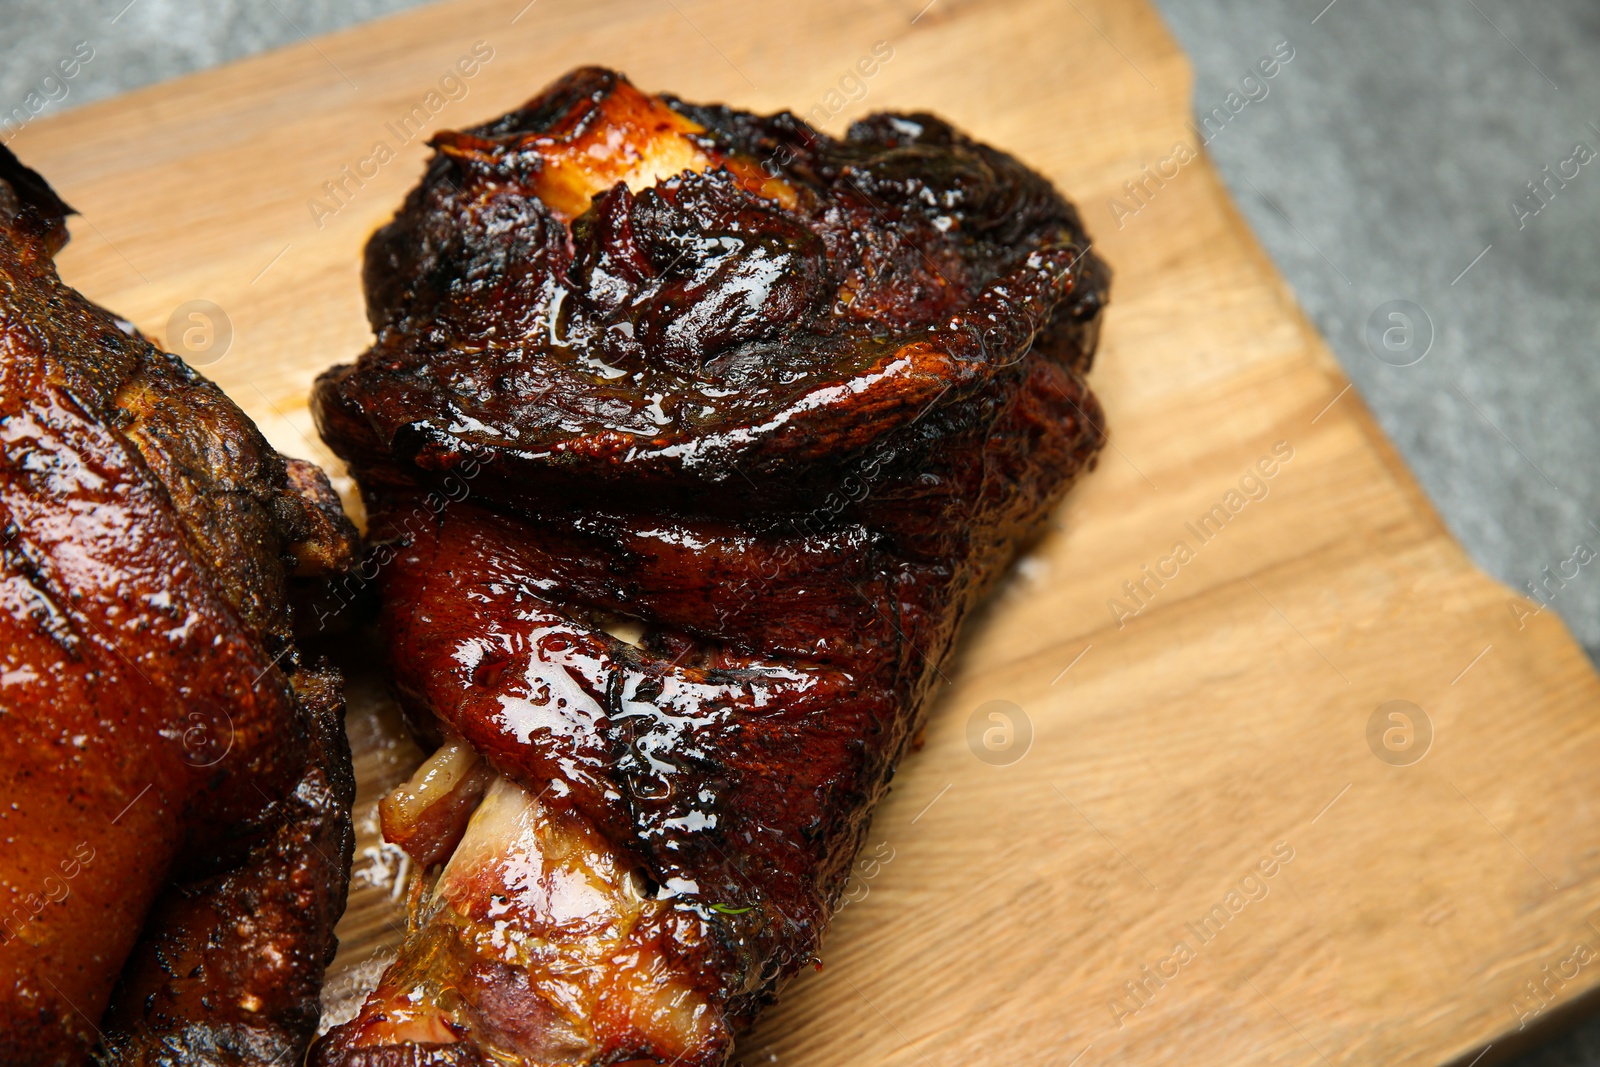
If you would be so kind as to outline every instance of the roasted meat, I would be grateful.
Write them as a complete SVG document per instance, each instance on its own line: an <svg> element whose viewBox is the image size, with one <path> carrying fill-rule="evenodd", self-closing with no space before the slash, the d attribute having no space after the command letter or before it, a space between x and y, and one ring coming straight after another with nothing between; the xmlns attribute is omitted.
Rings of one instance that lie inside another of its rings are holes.
<svg viewBox="0 0 1600 1067"><path fill-rule="evenodd" d="M288 604L293 576L335 572L350 562L357 538L320 469L279 456L238 408L213 385L59 280L52 257L65 241L68 209L36 174L0 147L0 616L0 792L0 1062L10 1065L110 1064L261 1065L296 1062L316 1030L322 973L331 956L349 873L353 784L338 678L297 649Z"/></svg>
<svg viewBox="0 0 1600 1067"><path fill-rule="evenodd" d="M515 112L471 130L440 133L423 182L367 247L365 281L376 344L358 361L319 378L312 404L321 431L363 486L393 680L416 727L440 752L384 809L384 828L422 867L400 956L360 1012L313 1049L318 1065L723 1063L734 1036L816 952L875 805L914 738L964 617L1104 443L1102 412L1085 384L1108 282L1072 207L1039 175L927 114L869 116L835 140L786 113L767 117L646 95L609 70L578 69Z"/></svg>

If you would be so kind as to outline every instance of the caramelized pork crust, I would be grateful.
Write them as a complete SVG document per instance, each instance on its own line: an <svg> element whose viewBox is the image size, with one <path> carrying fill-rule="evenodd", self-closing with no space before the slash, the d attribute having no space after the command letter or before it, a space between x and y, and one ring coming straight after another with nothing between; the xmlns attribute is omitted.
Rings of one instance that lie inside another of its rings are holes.
<svg viewBox="0 0 1600 1067"><path fill-rule="evenodd" d="M314 668L295 647L287 601L290 575L344 566L356 539L320 471L280 457L221 391L60 281L51 258L66 240L66 207L40 178L0 147L0 641L0 965L0 1060L8 1064L76 1064L91 1054L106 1063L262 1064L307 1046L318 1018L317 993L348 876L352 792L337 678Z"/></svg>
<svg viewBox="0 0 1600 1067"><path fill-rule="evenodd" d="M316 1063L722 1063L741 1028L816 951L876 803L913 738L963 617L1104 443L1102 412L1085 383L1108 282L1072 208L1040 176L928 115L872 115L836 141L785 113L767 118L643 94L614 72L582 68L513 113L472 130L441 133L422 184L368 246L365 277L376 344L357 362L319 378L312 405L323 434L360 480L369 510L394 681L420 730L450 744L438 780L467 782L458 746L471 746L498 776L470 821L453 786L398 805L394 833L416 857L448 840L455 853L423 878L402 956L361 1013L314 1051ZM524 881L473 898L460 887L492 883L517 850L542 856Z"/></svg>
<svg viewBox="0 0 1600 1067"><path fill-rule="evenodd" d="M897 438L930 407L971 403L1036 345L1072 368L1087 362L1105 292L1105 271L1088 250L1076 213L1043 178L931 116L874 115L835 141L784 113L768 119L644 96L615 73L585 68L519 110L480 128L437 135L435 157L401 213L368 245L365 278L377 344L358 364L330 372L317 392L320 417L339 447L368 469L399 464L438 472L493 455L506 498L559 479L562 491L637 497L642 490L666 490L681 507L741 514L756 497L803 509L839 462L868 445Z"/></svg>

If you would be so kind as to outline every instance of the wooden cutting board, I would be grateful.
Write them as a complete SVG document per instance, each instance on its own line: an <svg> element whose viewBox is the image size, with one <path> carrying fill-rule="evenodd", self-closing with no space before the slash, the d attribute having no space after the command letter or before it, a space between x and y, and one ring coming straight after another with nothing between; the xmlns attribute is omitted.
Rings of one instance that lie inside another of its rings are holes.
<svg viewBox="0 0 1600 1067"><path fill-rule="evenodd" d="M1113 445L970 633L921 751L903 766L825 949L825 968L802 975L737 1053L745 1064L1399 1064L1492 1063L1600 987L1600 683L1561 623L1477 572L1440 523L1239 218L1204 155L1176 164L1176 146L1192 147L1188 64L1146 4L1105 0L964 0L756 5L728 0L457 0L35 123L12 146L83 212L61 266L69 281L175 347L174 310L199 299L224 310L233 334L225 355L195 319L188 348L284 451L338 466L315 438L304 402L313 375L367 345L358 275L360 247L418 177L425 149L403 117L430 129L495 117L576 63L614 64L643 86L765 111L789 107L837 129L870 109L929 109L1039 167L1078 203L1116 279L1094 383L1110 415ZM352 638L352 731L362 783L357 877L329 999L358 994L398 935L394 858L378 849L371 805L420 758L399 729L369 655ZM1148 167L1168 176L1132 215L1111 206ZM865 77L857 64L892 49Z"/></svg>

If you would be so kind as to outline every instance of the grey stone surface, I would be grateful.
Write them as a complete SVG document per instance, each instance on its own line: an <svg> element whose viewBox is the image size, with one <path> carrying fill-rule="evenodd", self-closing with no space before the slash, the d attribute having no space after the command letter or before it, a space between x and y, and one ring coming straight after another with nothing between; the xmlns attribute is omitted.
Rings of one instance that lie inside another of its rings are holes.
<svg viewBox="0 0 1600 1067"><path fill-rule="evenodd" d="M1208 146L1243 212L1457 537L1486 569L1514 586L1548 581L1550 603L1594 655L1600 655L1600 559L1579 566L1575 550L1600 551L1600 484L1594 458L1600 450L1600 367L1594 348L1600 317L1600 157L1563 184L1550 180L1547 205L1528 198L1527 184L1558 168L1579 141L1600 152L1600 11L1591 0L1413 0L1405 5L1353 0L1156 0L1196 66L1196 111L1228 106L1250 68L1285 40L1295 58L1213 136ZM415 0L347 0L335 7L312 0L133 0L0 0L0 126L20 107L55 111L409 7ZM1378 359L1365 341L1369 317L1393 299L1420 304L1433 324L1432 349L1409 367ZM1521 1067L1600 1065L1600 1023L1589 1023L1521 1059ZM95 52L68 82L45 83L82 40Z"/></svg>

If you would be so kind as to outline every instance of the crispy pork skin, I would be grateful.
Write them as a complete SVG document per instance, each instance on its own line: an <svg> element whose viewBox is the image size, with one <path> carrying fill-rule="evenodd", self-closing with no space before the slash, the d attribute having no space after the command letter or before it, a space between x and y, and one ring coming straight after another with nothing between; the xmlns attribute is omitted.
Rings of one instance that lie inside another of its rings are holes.
<svg viewBox="0 0 1600 1067"><path fill-rule="evenodd" d="M516 111L472 130L440 133L423 182L368 246L365 278L376 343L358 362L324 374L312 399L321 432L359 478L368 508L393 680L419 732L445 746L384 819L421 867L401 955L359 1014L313 1049L316 1065L723 1063L736 1034L816 952L876 804L914 738L964 617L1104 443L1102 411L1085 384L1109 280L1072 209L1042 177L927 114L869 116L836 140L785 114L765 117L645 95L612 71L577 70Z"/></svg>
<svg viewBox="0 0 1600 1067"><path fill-rule="evenodd" d="M286 600L292 574L333 571L349 563L356 538L320 470L276 454L242 412L209 382L59 281L52 257L65 241L68 209L40 178L0 150L0 599L0 955L0 1061L10 1065L135 1064L260 1064L292 1061L316 1031L319 988L348 879L352 785L338 677L310 662L296 647Z"/></svg>

